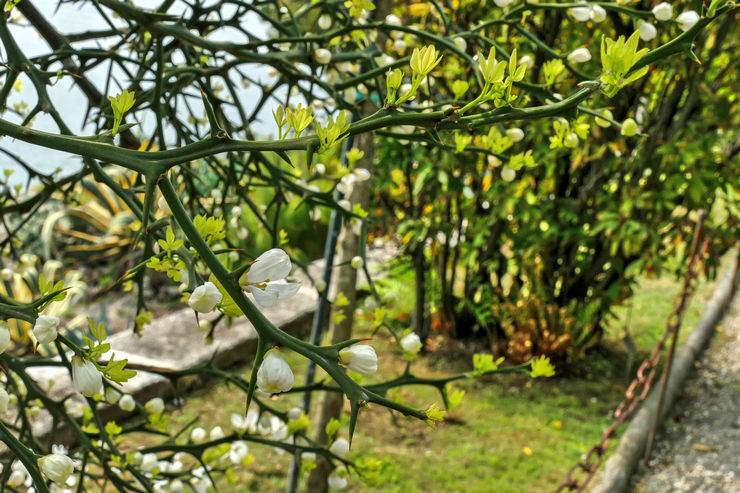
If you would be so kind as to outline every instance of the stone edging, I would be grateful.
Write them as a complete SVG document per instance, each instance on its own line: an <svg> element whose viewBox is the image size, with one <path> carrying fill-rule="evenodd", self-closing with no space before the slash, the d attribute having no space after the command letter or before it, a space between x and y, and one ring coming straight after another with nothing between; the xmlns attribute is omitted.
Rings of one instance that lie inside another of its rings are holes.
<svg viewBox="0 0 740 493"><path fill-rule="evenodd" d="M706 311L695 327L687 341L680 347L675 356L667 384L661 419L665 418L667 412L676 400L695 362L701 354L714 332L714 328L721 318L729 302L733 287L738 282L737 256L715 289L707 305ZM590 493L621 493L627 488L630 479L639 460L643 457L649 433L658 403L659 393L659 385L655 385L633 418L619 441L617 448L607 461L594 486L589 489Z"/></svg>

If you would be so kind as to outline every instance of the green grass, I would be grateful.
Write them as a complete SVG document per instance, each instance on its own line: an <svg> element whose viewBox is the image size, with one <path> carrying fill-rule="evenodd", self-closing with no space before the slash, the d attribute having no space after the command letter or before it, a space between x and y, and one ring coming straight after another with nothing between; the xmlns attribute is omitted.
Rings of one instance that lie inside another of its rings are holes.
<svg viewBox="0 0 740 493"><path fill-rule="evenodd" d="M392 420L387 410L373 405L361 411L350 458L374 457L383 460L382 484L376 487L365 486L356 478L351 479L350 488L357 491L398 492L432 491L439 492L550 492L586 451L599 440L604 428L611 423L610 414L622 398L627 381L624 375L624 348L620 341L628 309L622 306L607 332L606 345L583 360L569 376L533 380L520 375L505 375L474 381L462 380L456 387L466 391L464 404L447 415L448 419L433 430L419 421L397 416ZM640 351L632 372L660 336L680 288L676 282L662 279L644 279L636 289L629 329ZM199 416L198 425L207 429L220 424L228 433L230 413L244 413L244 394L219 382L190 396L185 406L172 412L171 424L173 429ZM238 483L230 486L222 476L218 481L219 492L280 491L284 489L290 461L289 454L278 455L271 447L249 445L255 462L238 470ZM420 359L411 369L420 376L438 376L471 369L471 350L465 351L444 340L438 351ZM389 335L380 334L372 341L380 357L380 372L373 380L393 377L403 370L404 362ZM441 399L434 388L420 386L400 389L399 396L404 402L423 408ZM698 319L715 283L702 283L686 313L683 338ZM285 411L298 402L298 396L289 395L278 398L270 404ZM287 357L296 374L296 382L303 381L302 369L306 362L288 353ZM400 299L411 300L410 284L392 282L400 292ZM369 328L360 321L357 332L360 336L368 334Z"/></svg>

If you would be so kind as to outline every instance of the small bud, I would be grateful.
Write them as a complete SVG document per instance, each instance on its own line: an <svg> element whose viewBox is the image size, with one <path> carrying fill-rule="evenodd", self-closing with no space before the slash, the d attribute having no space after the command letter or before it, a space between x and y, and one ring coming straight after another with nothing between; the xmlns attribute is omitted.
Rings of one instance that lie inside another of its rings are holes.
<svg viewBox="0 0 740 493"><path fill-rule="evenodd" d="M453 42L457 49L463 52L465 52L467 48L467 44L464 38L460 37L455 37L454 39L453 37Z"/></svg>
<svg viewBox="0 0 740 493"><path fill-rule="evenodd" d="M338 490L342 490L346 488L348 483L347 478L338 474L334 473L330 475L329 474L327 482L330 489Z"/></svg>
<svg viewBox="0 0 740 493"><path fill-rule="evenodd" d="M157 204L158 208L162 211L167 215L172 215L172 212L168 204L163 196L158 198Z"/></svg>
<svg viewBox="0 0 740 493"><path fill-rule="evenodd" d="M378 367L377 363L378 359L373 347L368 345L356 345L342 349L339 353L340 359L339 364L357 373L364 375L372 375L377 371Z"/></svg>
<svg viewBox="0 0 740 493"><path fill-rule="evenodd" d="M145 406L146 411L150 414L159 415L163 412L165 407L163 399L159 397L155 397L147 402Z"/></svg>
<svg viewBox="0 0 740 493"><path fill-rule="evenodd" d="M59 485L64 486L66 481L74 471L74 463L68 456L56 453L44 456L38 460L38 464L45 476Z"/></svg>
<svg viewBox="0 0 740 493"><path fill-rule="evenodd" d="M501 178L505 181L509 182L513 181L516 177L516 171L510 168L506 167L502 167L501 172Z"/></svg>
<svg viewBox="0 0 740 493"><path fill-rule="evenodd" d="M652 9L652 13L658 21L666 21L671 19L673 14L673 10L671 4L665 2L661 2L661 3L657 5Z"/></svg>
<svg viewBox="0 0 740 493"><path fill-rule="evenodd" d="M212 326L212 322L208 320L199 320L198 325L199 330L205 333L209 332L210 331Z"/></svg>
<svg viewBox="0 0 740 493"><path fill-rule="evenodd" d="M597 116L595 119L596 124L600 127L604 128L608 128L611 124L610 122ZM613 114L609 109L605 109L598 112L606 118L613 120Z"/></svg>
<svg viewBox="0 0 740 493"><path fill-rule="evenodd" d="M220 426L216 426L211 430L209 434L209 438L211 441L218 440L225 437L225 434L223 430Z"/></svg>
<svg viewBox="0 0 740 493"><path fill-rule="evenodd" d="M567 58L570 63L583 63L588 61L592 58L590 53L588 49L584 47L575 50L568 55Z"/></svg>
<svg viewBox="0 0 740 493"><path fill-rule="evenodd" d="M692 27L698 22L700 18L698 14L694 10L690 10L682 13L675 19L679 24L680 28L684 31L688 30Z"/></svg>
<svg viewBox="0 0 740 493"><path fill-rule="evenodd" d="M217 304L221 302L223 296L214 283L210 282L207 282L202 285L197 287L190 296L188 303L196 312L207 313L213 310Z"/></svg>
<svg viewBox="0 0 740 493"><path fill-rule="evenodd" d="M423 345L419 336L415 332L411 332L405 336L401 339L400 344L402 348L406 353L415 354L419 352Z"/></svg>
<svg viewBox="0 0 740 493"><path fill-rule="evenodd" d="M575 19L581 22L585 22L589 20L591 12L591 10L588 6L584 5L579 7L569 8L569 14Z"/></svg>
<svg viewBox="0 0 740 493"><path fill-rule="evenodd" d="M57 332L60 321L59 317L42 315L38 317L32 330L35 337L39 344L48 344L54 341L57 337Z"/></svg>
<svg viewBox="0 0 740 493"><path fill-rule="evenodd" d="M621 134L628 137L633 136L637 133L638 128L637 124L634 119L628 118L623 121L621 129Z"/></svg>
<svg viewBox="0 0 740 493"><path fill-rule="evenodd" d="M322 65L326 65L330 63L332 57L331 53L328 49L320 48L314 51L314 57L317 62Z"/></svg>
<svg viewBox="0 0 740 493"><path fill-rule="evenodd" d="M319 29L320 28L325 30L330 28L332 24L332 17L327 14L323 14L319 17L318 22Z"/></svg>
<svg viewBox="0 0 740 493"><path fill-rule="evenodd" d="M359 269L363 268L364 264L362 257L358 256L356 256L351 259L351 266L355 269Z"/></svg>
<svg viewBox="0 0 740 493"><path fill-rule="evenodd" d="M105 390L105 399L108 404L114 405L119 401L121 397L121 393L115 389L111 387L107 387Z"/></svg>
<svg viewBox="0 0 740 493"><path fill-rule="evenodd" d="M206 430L201 427L196 427L191 431L190 438L192 442L197 443L201 443L206 440L207 434Z"/></svg>
<svg viewBox="0 0 740 493"><path fill-rule="evenodd" d="M75 356L71 360L72 377L73 383L76 390L86 396L91 397L98 394L102 391L102 375L95 365L91 361Z"/></svg>
<svg viewBox="0 0 740 493"><path fill-rule="evenodd" d="M525 136L524 132L521 128L513 127L515 128L511 128L506 131L507 136L515 143L522 141Z"/></svg>
<svg viewBox="0 0 740 493"><path fill-rule="evenodd" d="M648 22L641 22L638 27L638 29L640 32L640 38L644 41L650 41L656 37L657 33L657 29L653 25Z"/></svg>
<svg viewBox="0 0 740 493"><path fill-rule="evenodd" d="M605 20L607 16L606 10L599 5L593 4L595 5L591 5L590 12L590 17L593 22L599 23Z"/></svg>
<svg viewBox="0 0 740 493"><path fill-rule="evenodd" d="M287 391L292 388L294 381L294 376L290 367L278 350L274 349L268 352L261 364L257 374L257 387L263 392L270 394L278 393Z"/></svg>
<svg viewBox="0 0 740 493"><path fill-rule="evenodd" d="M349 453L350 449L349 443L346 439L342 438L337 438L332 444L328 450L338 456L343 457Z"/></svg>
<svg viewBox="0 0 740 493"><path fill-rule="evenodd" d="M498 7L502 8L506 7L512 3L513 3L513 0L494 0L494 2Z"/></svg>

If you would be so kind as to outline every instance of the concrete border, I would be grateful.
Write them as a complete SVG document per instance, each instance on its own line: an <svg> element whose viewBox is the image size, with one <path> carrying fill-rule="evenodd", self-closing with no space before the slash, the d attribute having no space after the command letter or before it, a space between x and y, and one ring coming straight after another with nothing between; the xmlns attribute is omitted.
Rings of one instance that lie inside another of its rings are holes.
<svg viewBox="0 0 740 493"><path fill-rule="evenodd" d="M738 280L737 255L728 270L719 282L707 304L707 308L703 316L696 325L689 338L680 348L675 356L666 387L665 399L660 419L664 420L668 409L672 408L680 392L696 361L703 351L714 332L714 328L721 318L730 301L734 286ZM655 385L631 421L620 440L615 452L610 456L596 482L589 490L592 493L621 493L625 491L639 460L643 457L647 440L659 399L659 385Z"/></svg>

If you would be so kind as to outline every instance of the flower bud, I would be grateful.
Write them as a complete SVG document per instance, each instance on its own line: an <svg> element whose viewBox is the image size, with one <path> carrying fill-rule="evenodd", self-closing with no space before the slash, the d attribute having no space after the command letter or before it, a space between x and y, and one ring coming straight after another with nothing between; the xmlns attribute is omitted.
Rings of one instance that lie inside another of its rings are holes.
<svg viewBox="0 0 740 493"><path fill-rule="evenodd" d="M159 415L163 412L165 407L163 399L159 397L155 397L147 402L145 406L146 411L150 414Z"/></svg>
<svg viewBox="0 0 740 493"><path fill-rule="evenodd" d="M190 296L188 303L195 311L203 313L211 312L222 299L222 295L214 283L210 282L207 282L202 285L197 287Z"/></svg>
<svg viewBox="0 0 740 493"><path fill-rule="evenodd" d="M498 7L502 8L506 7L512 3L513 3L513 0L494 0L494 2ZM346 479L345 482L346 484Z"/></svg>
<svg viewBox="0 0 740 493"><path fill-rule="evenodd" d="M142 471L146 472L150 472L154 470L154 469L158 467L159 463L156 453L148 453L143 455L142 460L140 467Z"/></svg>
<svg viewBox="0 0 740 493"><path fill-rule="evenodd" d="M210 440L218 440L225 437L225 434L223 430L220 426L216 426L210 431L209 436Z"/></svg>
<svg viewBox="0 0 740 493"><path fill-rule="evenodd" d="M330 28L332 24L332 19L330 15L326 14L323 14L319 17L318 22L318 27L325 30Z"/></svg>
<svg viewBox="0 0 740 493"><path fill-rule="evenodd" d="M42 315L38 317L32 330L36 339L39 344L48 344L54 341L57 337L57 332L60 321L59 317Z"/></svg>
<svg viewBox="0 0 740 493"><path fill-rule="evenodd" d="M584 5L579 7L569 8L569 12L572 17L578 21L585 22L589 20L591 12L591 10L588 6Z"/></svg>
<svg viewBox="0 0 740 493"><path fill-rule="evenodd" d="M68 456L56 453L47 455L39 459L38 464L45 476L59 485L64 485L67 479L74 471L74 463Z"/></svg>
<svg viewBox="0 0 740 493"><path fill-rule="evenodd" d="M415 332L411 332L405 336L401 339L400 344L403 350L404 351L411 354L417 354L422 347L422 343L419 336Z"/></svg>
<svg viewBox="0 0 740 493"><path fill-rule="evenodd" d="M661 2L661 3L657 5L652 9L652 13L658 21L666 21L671 19L673 14L673 10L671 4L665 2Z"/></svg>
<svg viewBox="0 0 740 493"><path fill-rule="evenodd" d="M355 345L343 349L339 352L340 360L340 364L357 373L364 375L372 375L378 370L377 360L377 356L372 346L366 345Z"/></svg>
<svg viewBox="0 0 740 493"><path fill-rule="evenodd" d="M463 52L465 52L467 48L467 43L465 39L461 37L455 37L454 39L453 37L453 42L457 49Z"/></svg>
<svg viewBox="0 0 740 493"><path fill-rule="evenodd" d="M633 136L637 133L637 128L638 130L637 124L634 119L628 118L623 121L621 129L621 134L628 137Z"/></svg>
<svg viewBox="0 0 740 493"><path fill-rule="evenodd" d="M568 55L567 58L570 63L583 63L588 61L592 58L590 53L588 49L584 47L575 50Z"/></svg>
<svg viewBox="0 0 740 493"><path fill-rule="evenodd" d="M599 5L593 4L590 8L590 17L593 22L599 23L605 20L607 16L605 9Z"/></svg>
<svg viewBox="0 0 740 493"><path fill-rule="evenodd" d="M568 148L574 148L578 145L579 139L578 141L578 136L574 133L570 132L572 133L567 134L564 139L564 145Z"/></svg>
<svg viewBox="0 0 740 493"><path fill-rule="evenodd" d="M363 268L364 264L364 260L360 256L356 256L351 259L351 266L355 269L359 269Z"/></svg>
<svg viewBox="0 0 740 493"><path fill-rule="evenodd" d="M638 29L640 32L640 39L644 41L650 41L656 37L657 33L657 29L653 25L648 22L641 22L638 27Z"/></svg>
<svg viewBox="0 0 740 493"><path fill-rule="evenodd" d="M331 474L328 478L328 485L330 489L341 490L345 489L347 487L348 481L346 477L335 474Z"/></svg>
<svg viewBox="0 0 740 493"><path fill-rule="evenodd" d="M682 13L675 19L679 24L680 28L684 31L688 30L696 24L699 20L699 16L694 10L690 10Z"/></svg>
<svg viewBox="0 0 740 493"><path fill-rule="evenodd" d="M185 491L184 488L184 484L180 479L176 479L170 483L170 490L169 488L170 493L182 493Z"/></svg>
<svg viewBox="0 0 740 493"><path fill-rule="evenodd" d="M209 332L212 326L212 322L208 320L199 320L198 325L199 330L205 333Z"/></svg>
<svg viewBox="0 0 740 493"><path fill-rule="evenodd" d="M7 391L2 387L0 387L0 414L1 414L7 411L10 399L10 397Z"/></svg>
<svg viewBox="0 0 740 493"><path fill-rule="evenodd" d="M320 48L314 51L314 57L317 62L322 65L326 65L330 62L332 57L331 53L328 49Z"/></svg>
<svg viewBox="0 0 740 493"><path fill-rule="evenodd" d="M168 204L163 196L158 198L157 204L158 208L162 211L167 215L172 215L172 212Z"/></svg>
<svg viewBox="0 0 740 493"><path fill-rule="evenodd" d="M105 390L105 399L108 404L115 405L119 401L121 397L121 393L115 389L111 387L107 387Z"/></svg>
<svg viewBox="0 0 740 493"><path fill-rule="evenodd" d="M516 177L516 171L512 169L507 167L503 167L501 170L501 178L505 181L509 182L513 181Z"/></svg>
<svg viewBox="0 0 740 493"><path fill-rule="evenodd" d="M521 141L525 136L525 135L522 129L515 127L507 130L506 133L509 138L510 139L515 143L517 143Z"/></svg>
<svg viewBox="0 0 740 493"><path fill-rule="evenodd" d="M88 360L74 356L71 362L73 383L76 390L86 396L91 397L98 394L102 391L102 375L95 365L95 364Z"/></svg>
<svg viewBox="0 0 740 493"><path fill-rule="evenodd" d="M257 374L257 386L260 391L270 394L284 392L290 390L294 382L294 376L290 367L278 350L274 349L268 352L261 364Z"/></svg>
<svg viewBox="0 0 740 493"><path fill-rule="evenodd" d="M9 345L10 341L10 334L8 326L4 321L0 321L0 355L6 350Z"/></svg>
<svg viewBox="0 0 740 493"><path fill-rule="evenodd" d="M349 443L346 439L342 438L337 438L332 444L328 450L338 456L343 457L349 453L350 449Z"/></svg>
<svg viewBox="0 0 740 493"><path fill-rule="evenodd" d="M130 394L124 394L119 400L118 404L121 409L126 412L130 412L134 410L136 406L135 405L135 401Z"/></svg>
<svg viewBox="0 0 740 493"><path fill-rule="evenodd" d="M206 430L201 427L196 427L191 431L190 438L194 443L200 443L204 441L205 441L207 434Z"/></svg>
<svg viewBox="0 0 740 493"><path fill-rule="evenodd" d="M610 122L597 116L595 119L596 124L600 127L604 128L608 128L611 124ZM613 120L613 114L609 109L605 109L598 112L606 118Z"/></svg>

